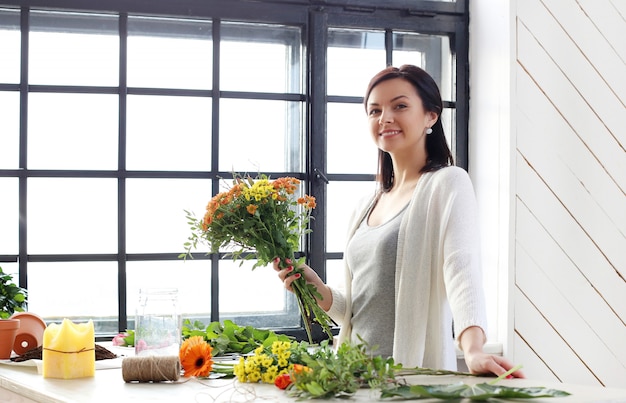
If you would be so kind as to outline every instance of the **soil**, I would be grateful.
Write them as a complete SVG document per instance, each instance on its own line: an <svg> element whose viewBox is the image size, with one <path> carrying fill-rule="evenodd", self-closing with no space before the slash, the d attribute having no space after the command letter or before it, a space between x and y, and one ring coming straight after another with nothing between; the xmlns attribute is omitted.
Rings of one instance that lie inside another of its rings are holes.
<svg viewBox="0 0 626 403"><path fill-rule="evenodd" d="M37 348L30 350L23 354L15 357L10 358L11 361L17 362L26 361L32 359L42 359L42 347L37 347ZM95 344L95 357L96 361L100 360L111 359L117 358L117 355L102 346Z"/></svg>

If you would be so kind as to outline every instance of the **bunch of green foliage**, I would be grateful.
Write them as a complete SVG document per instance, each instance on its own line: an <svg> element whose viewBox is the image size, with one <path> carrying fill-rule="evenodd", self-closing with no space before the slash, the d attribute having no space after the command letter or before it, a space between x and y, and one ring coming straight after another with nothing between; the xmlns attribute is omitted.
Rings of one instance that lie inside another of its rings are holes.
<svg viewBox="0 0 626 403"><path fill-rule="evenodd" d="M201 336L213 347L213 356L229 354L240 354L242 355L250 353L260 346L266 347L271 346L274 341L290 341L294 338L282 334L278 334L271 330L267 329L260 329L249 326L240 326L229 320L224 320L223 322L215 321L205 326L203 322L186 319L183 323L182 334L183 340L193 336Z"/></svg>
<svg viewBox="0 0 626 403"><path fill-rule="evenodd" d="M16 312L24 312L27 308L27 290L16 285L13 280L13 277L9 274L4 273L0 266L0 319L8 319Z"/></svg>
<svg viewBox="0 0 626 403"><path fill-rule="evenodd" d="M359 344L345 342L335 351L328 345L328 341L323 341L317 349L296 349L300 356L291 358L295 362L302 362L308 369L292 375L293 383L287 388L287 393L299 400L314 399L348 398L361 388L367 387L379 390L381 399L392 398L396 400L411 400L429 398L435 398L459 401L464 398L472 400L486 400L490 398L526 398L567 396L569 393L558 390L535 387L520 388L503 386L495 383L521 367L516 367L489 383L467 384L461 382L441 385L409 385L403 376L414 375L459 375L470 377L475 375L464 372L416 367L406 368L394 362L393 357L386 358L373 354L374 348L370 348L362 339Z"/></svg>
<svg viewBox="0 0 626 403"><path fill-rule="evenodd" d="M311 370L302 372L295 377L294 383L288 392L292 396L302 399L320 398L318 399L345 398L350 396L363 386L376 387L383 382L394 381L394 370L398 368L391 359L386 360L379 356L373 356L366 353L364 345L355 346L346 342L335 351L328 345L328 341L322 341L319 349L313 350L309 353L302 354L300 360Z"/></svg>
<svg viewBox="0 0 626 403"><path fill-rule="evenodd" d="M447 375L453 374L470 375L462 372L416 368L406 369L400 364L396 364L391 357L385 358L380 355L373 354L377 348L371 348L362 340L359 344L345 342L335 350L329 344L328 340L323 340L318 348L304 350L299 349L300 356L294 361L299 361L308 367L309 371L303 371L295 376L294 383L289 389L289 394L300 399L318 399L345 398L351 396L360 388L367 387L374 389L385 389L398 383L396 376L400 374Z"/></svg>

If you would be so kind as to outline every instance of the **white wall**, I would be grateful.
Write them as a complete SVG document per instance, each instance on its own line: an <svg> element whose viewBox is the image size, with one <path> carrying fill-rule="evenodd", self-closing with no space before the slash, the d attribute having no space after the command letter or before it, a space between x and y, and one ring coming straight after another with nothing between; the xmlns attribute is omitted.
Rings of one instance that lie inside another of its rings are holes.
<svg viewBox="0 0 626 403"><path fill-rule="evenodd" d="M481 210L484 257L488 285L499 286L497 338L504 343L504 354L522 366L529 377L567 382L623 387L626 383L626 76L626 0L475 0L470 3L470 173L474 181Z"/></svg>

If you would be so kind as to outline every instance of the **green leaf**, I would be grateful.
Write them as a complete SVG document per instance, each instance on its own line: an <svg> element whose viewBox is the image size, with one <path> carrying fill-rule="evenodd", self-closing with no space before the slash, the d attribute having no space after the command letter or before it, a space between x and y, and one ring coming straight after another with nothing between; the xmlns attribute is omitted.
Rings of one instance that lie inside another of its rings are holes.
<svg viewBox="0 0 626 403"><path fill-rule="evenodd" d="M27 290L14 283L12 275L4 273L0 266L0 318L5 319L9 318L14 312L24 312L27 307L27 298L28 294Z"/></svg>
<svg viewBox="0 0 626 403"><path fill-rule="evenodd" d="M324 396L326 393L325 389L318 383L314 381L309 383L306 386L308 392L312 395L318 397Z"/></svg>
<svg viewBox="0 0 626 403"><path fill-rule="evenodd" d="M426 398L435 398L447 400L455 400L466 398L477 401L483 401L492 398L507 398L524 399L544 397L558 397L569 396L568 392L540 387L512 387L483 383L472 385L461 383L456 383L452 384L422 385L401 385L391 388L385 388L381 394L381 398L400 398L408 400Z"/></svg>

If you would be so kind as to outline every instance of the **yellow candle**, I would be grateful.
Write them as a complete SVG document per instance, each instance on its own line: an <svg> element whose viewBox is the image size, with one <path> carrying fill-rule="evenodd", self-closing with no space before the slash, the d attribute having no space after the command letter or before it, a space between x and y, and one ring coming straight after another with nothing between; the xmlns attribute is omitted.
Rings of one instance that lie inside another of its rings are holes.
<svg viewBox="0 0 626 403"><path fill-rule="evenodd" d="M43 350L42 354L43 376L47 378L55 378L68 379L95 376L95 339L93 321L77 324L68 319L64 319L60 325L53 323L45 328L43 338Z"/></svg>

